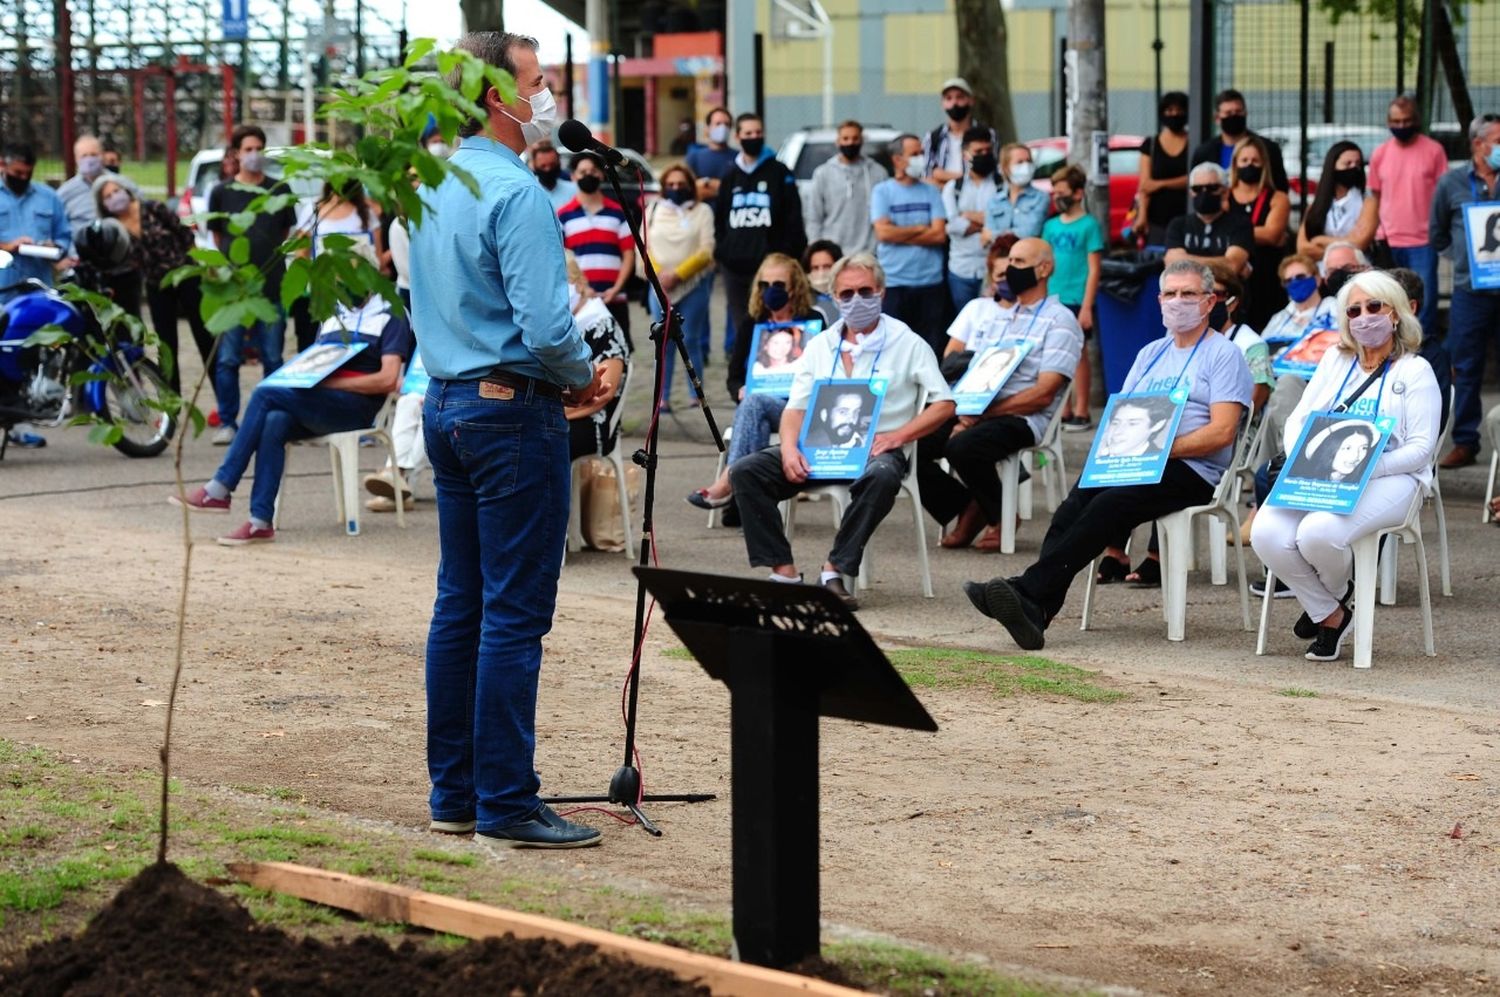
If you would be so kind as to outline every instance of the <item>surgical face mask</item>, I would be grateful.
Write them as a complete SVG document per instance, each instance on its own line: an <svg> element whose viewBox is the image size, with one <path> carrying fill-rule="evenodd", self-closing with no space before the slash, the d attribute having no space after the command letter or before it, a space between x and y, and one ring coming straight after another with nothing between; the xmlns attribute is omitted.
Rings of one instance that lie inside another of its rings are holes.
<svg viewBox="0 0 1500 997"><path fill-rule="evenodd" d="M1410 141L1417 135L1418 129L1414 126L1389 127L1390 134L1399 142L1404 144Z"/></svg>
<svg viewBox="0 0 1500 997"><path fill-rule="evenodd" d="M590 173L581 175L575 177L575 182L579 190L586 194L594 194L600 190L602 183L602 178L595 174Z"/></svg>
<svg viewBox="0 0 1500 997"><path fill-rule="evenodd" d="M1241 166L1238 171L1238 176L1240 180L1248 184L1259 184L1265 172L1260 164Z"/></svg>
<svg viewBox="0 0 1500 997"><path fill-rule="evenodd" d="M129 208L132 200L131 195L125 190L116 190L103 199L103 205L108 214L115 215L123 213Z"/></svg>
<svg viewBox="0 0 1500 997"><path fill-rule="evenodd" d="M80 175L86 178L95 178L103 172L103 156L93 155L80 156L78 162L78 170Z"/></svg>
<svg viewBox="0 0 1500 997"><path fill-rule="evenodd" d="M445 159L451 155L452 150L446 143L439 141L428 144L427 149L428 153L435 157Z"/></svg>
<svg viewBox="0 0 1500 997"><path fill-rule="evenodd" d="M1197 328L1204 320L1204 316L1199 306L1199 301L1174 298L1163 301L1161 305L1163 324L1167 331L1175 334L1188 332Z"/></svg>
<svg viewBox="0 0 1500 997"><path fill-rule="evenodd" d="M1003 277L995 283L994 294L994 299L1000 303L1014 303L1017 299L1017 294L1010 286L1007 278Z"/></svg>
<svg viewBox="0 0 1500 997"><path fill-rule="evenodd" d="M764 150L765 140L763 136L742 138L740 141L741 150L747 156L753 158L759 157Z"/></svg>
<svg viewBox="0 0 1500 997"><path fill-rule="evenodd" d="M1208 321L1211 328L1222 331L1229 323L1229 313L1227 304L1222 300L1216 302L1209 314Z"/></svg>
<svg viewBox="0 0 1500 997"><path fill-rule="evenodd" d="M1390 315L1383 311L1372 315L1365 313L1349 320L1349 329L1352 337L1363 347L1373 349L1382 346L1392 338L1394 331L1394 324Z"/></svg>
<svg viewBox="0 0 1500 997"><path fill-rule="evenodd" d="M906 176L913 179L921 179L925 172L927 164L925 155L921 154L917 154L908 158L904 171Z"/></svg>
<svg viewBox="0 0 1500 997"><path fill-rule="evenodd" d="M762 291L762 301L769 311L774 312L784 309L790 300L790 295L788 289L778 284L771 284Z"/></svg>
<svg viewBox="0 0 1500 997"><path fill-rule="evenodd" d="M536 170L536 175L540 183L548 190L554 189L560 178L561 170L560 166L551 166L546 168Z"/></svg>
<svg viewBox="0 0 1500 997"><path fill-rule="evenodd" d="M1486 159L1487 163L1492 170L1500 170L1500 143L1494 143L1491 147Z"/></svg>
<svg viewBox="0 0 1500 997"><path fill-rule="evenodd" d="M1021 186L1029 185L1034 177L1035 169L1034 165L1030 160L1014 163L1010 168L1010 179L1012 183Z"/></svg>
<svg viewBox="0 0 1500 997"><path fill-rule="evenodd" d="M1309 299L1316 290L1318 281L1315 275L1303 275L1291 279L1286 283L1285 288L1291 300L1299 304Z"/></svg>
<svg viewBox="0 0 1500 997"><path fill-rule="evenodd" d="M557 109L555 100L549 88L545 88L527 98L531 111L530 121L522 122L502 106L501 111L520 126L525 143L531 145L550 138L557 119Z"/></svg>
<svg viewBox="0 0 1500 997"><path fill-rule="evenodd" d="M1012 264L1007 267L1005 281L1010 291L1017 295L1023 294L1035 288L1040 282L1035 266L1021 268Z"/></svg>
<svg viewBox="0 0 1500 997"><path fill-rule="evenodd" d="M839 311L847 327L856 330L862 330L875 326L881 314L883 302L882 296L877 294L867 298L855 295L848 302L836 300Z"/></svg>
<svg viewBox="0 0 1500 997"><path fill-rule="evenodd" d="M809 281L814 290L819 294L826 295L830 293L832 281L832 273L830 268L829 270L815 271L809 275Z"/></svg>
<svg viewBox="0 0 1500 997"><path fill-rule="evenodd" d="M997 160L993 153L983 152L973 157L970 164L970 168L975 175L982 178L987 178L993 174L997 165Z"/></svg>
<svg viewBox="0 0 1500 997"><path fill-rule="evenodd" d="M261 150L249 150L241 153L239 157L240 167L243 172L258 174L264 172L265 160L265 153Z"/></svg>
<svg viewBox="0 0 1500 997"><path fill-rule="evenodd" d="M1324 296L1333 297L1337 295L1347 281L1354 275L1355 271L1347 268L1339 268L1328 272L1324 280Z"/></svg>
<svg viewBox="0 0 1500 997"><path fill-rule="evenodd" d="M722 123L711 125L708 131L709 141L718 145L726 144L729 136L729 125Z"/></svg>
<svg viewBox="0 0 1500 997"><path fill-rule="evenodd" d="M673 203L680 206L689 203L692 199L692 193L689 189L682 187L669 187L664 192L667 199Z"/></svg>

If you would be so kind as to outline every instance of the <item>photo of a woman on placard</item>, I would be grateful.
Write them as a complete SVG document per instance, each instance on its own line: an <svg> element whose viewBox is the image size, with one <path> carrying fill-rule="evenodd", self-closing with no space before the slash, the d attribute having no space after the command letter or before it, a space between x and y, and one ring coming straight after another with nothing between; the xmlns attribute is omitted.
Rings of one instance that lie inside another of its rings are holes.
<svg viewBox="0 0 1500 997"><path fill-rule="evenodd" d="M1333 482L1359 482L1366 464L1378 453L1375 449L1381 435L1378 429L1370 422L1329 417L1321 421L1326 424L1320 429L1315 421L1313 432L1303 450L1288 472L1294 477Z"/></svg>
<svg viewBox="0 0 1500 997"><path fill-rule="evenodd" d="M1325 353L1339 343L1339 332L1335 329L1317 331L1289 349L1278 359L1291 363L1301 363L1316 366L1322 359Z"/></svg>
<svg viewBox="0 0 1500 997"><path fill-rule="evenodd" d="M803 348L802 339L802 328L793 326L775 329L767 329L763 335L757 355L752 367L752 378L775 373L790 373L790 369L801 356Z"/></svg>

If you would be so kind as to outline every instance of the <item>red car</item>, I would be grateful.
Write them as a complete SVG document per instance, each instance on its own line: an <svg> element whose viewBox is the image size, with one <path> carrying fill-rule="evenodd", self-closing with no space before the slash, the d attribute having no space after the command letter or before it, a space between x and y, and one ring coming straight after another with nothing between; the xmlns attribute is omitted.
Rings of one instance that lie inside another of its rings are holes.
<svg viewBox="0 0 1500 997"><path fill-rule="evenodd" d="M1135 202L1139 186L1140 148L1144 139L1138 136L1124 135L1112 135L1109 139L1110 206L1109 240L1113 244L1124 244L1122 233L1126 217ZM1066 164L1070 142L1067 137L1048 137L1029 141L1025 143L1032 151L1035 168L1035 185L1045 190L1050 190L1050 176L1058 168Z"/></svg>

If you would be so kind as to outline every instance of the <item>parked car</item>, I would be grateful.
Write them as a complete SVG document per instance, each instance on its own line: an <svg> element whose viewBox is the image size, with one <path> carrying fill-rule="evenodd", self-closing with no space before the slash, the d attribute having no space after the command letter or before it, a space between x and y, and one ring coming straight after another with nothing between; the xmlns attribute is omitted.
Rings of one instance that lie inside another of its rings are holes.
<svg viewBox="0 0 1500 997"><path fill-rule="evenodd" d="M1112 135L1109 139L1108 163L1110 180L1109 240L1112 244L1125 242L1122 233L1126 217L1136 199L1139 187L1140 148L1144 140L1141 136L1125 135ZM1032 150L1036 179L1033 185L1050 192L1051 187L1050 175L1068 161L1070 141L1065 135L1031 140L1025 143Z"/></svg>
<svg viewBox="0 0 1500 997"><path fill-rule="evenodd" d="M805 216L807 212L811 178L814 170L837 153L837 127L808 127L797 130L783 142L776 158L791 170L798 184ZM888 126L880 125L864 126L862 154L880 164L889 175L894 171L888 151L889 144L902 132Z"/></svg>
<svg viewBox="0 0 1500 997"><path fill-rule="evenodd" d="M1385 127L1357 125L1318 124L1308 126L1308 146L1305 156L1300 147L1300 130L1298 126L1273 126L1261 130L1259 134L1281 146L1294 206L1300 201L1309 203L1315 194L1327 152L1337 142L1347 140L1355 142L1361 149L1367 165L1377 146L1391 136ZM1301 177L1303 159L1307 162L1307 186L1304 192Z"/></svg>
<svg viewBox="0 0 1500 997"><path fill-rule="evenodd" d="M177 206L177 213L184 223L193 225L196 244L202 248L216 248L212 235L204 226L192 223L191 218L208 210L209 191L219 182L224 151L221 147L201 150L192 157L187 172L187 180ZM322 182L312 177L298 176L289 181L290 188L298 197L298 221L300 225L313 217L322 191ZM277 157L282 148L274 147L269 150L269 158L266 174L275 180L283 176L283 168Z"/></svg>

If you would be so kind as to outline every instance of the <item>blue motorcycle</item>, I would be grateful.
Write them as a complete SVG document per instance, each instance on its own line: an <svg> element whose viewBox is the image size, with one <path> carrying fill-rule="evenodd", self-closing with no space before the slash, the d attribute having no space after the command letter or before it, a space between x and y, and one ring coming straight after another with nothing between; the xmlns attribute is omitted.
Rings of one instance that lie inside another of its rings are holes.
<svg viewBox="0 0 1500 997"><path fill-rule="evenodd" d="M129 457L154 457L165 451L176 429L175 420L159 407L160 400L171 393L167 380L138 343L112 343L102 335L90 309L80 309L38 280L26 280L0 287L0 293L21 292L0 306L0 459L4 454L10 428L25 422L41 427L60 427L77 414L91 413L118 424L124 432L112 445ZM57 327L70 334L71 340L58 346L21 346L34 333L46 327ZM0 251L0 285L4 285L12 262L10 254ZM74 385L74 377L82 371L94 376Z"/></svg>

